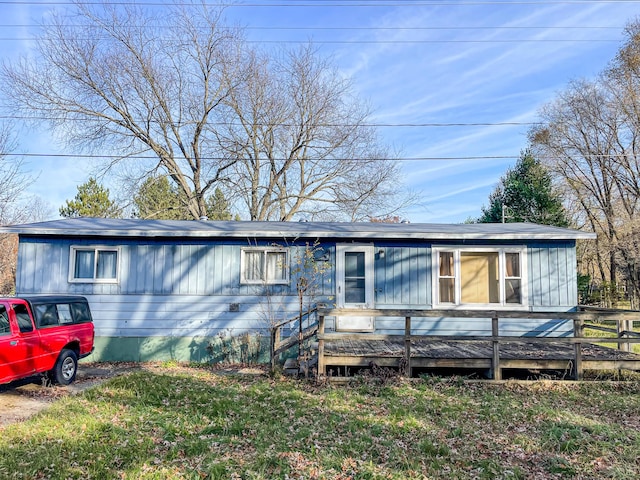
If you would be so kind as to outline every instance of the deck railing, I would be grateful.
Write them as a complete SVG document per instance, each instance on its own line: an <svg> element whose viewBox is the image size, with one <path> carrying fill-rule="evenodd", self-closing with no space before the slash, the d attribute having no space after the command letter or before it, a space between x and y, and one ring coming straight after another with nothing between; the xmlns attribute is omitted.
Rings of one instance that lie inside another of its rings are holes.
<svg viewBox="0 0 640 480"><path fill-rule="evenodd" d="M326 376L325 342L339 340L357 340L378 341L403 339L405 348L404 357L405 373L411 377L411 345L414 340L426 341L491 342L493 347L492 369L494 380L501 380L500 345L505 342L514 343L566 343L574 346L573 351L574 378L581 379L583 375L582 344L615 343L623 351L631 352L633 344L640 343L640 334L634 331L634 322L640 322L640 311L590 309L580 308L574 312L538 312L507 310L417 310L391 309L356 309L320 308L318 312L318 376ZM404 317L404 335L394 335L370 333L325 332L325 318L337 316ZM412 318L443 318L491 319L491 335L412 335ZM500 321L505 319L554 320L565 320L573 322L573 335L564 337L516 336L499 335ZM584 337L585 329L590 329L615 334L617 337ZM601 326L606 323L616 325L615 329Z"/></svg>
<svg viewBox="0 0 640 480"><path fill-rule="evenodd" d="M311 337L317 333L318 325L318 318L317 313L319 309L315 306L309 306L303 313L291 318L286 319L274 325L270 329L271 338L270 345L271 345L270 352L271 368L274 369L280 354L292 347L298 343ZM283 336L283 331L284 327L288 327L288 335Z"/></svg>

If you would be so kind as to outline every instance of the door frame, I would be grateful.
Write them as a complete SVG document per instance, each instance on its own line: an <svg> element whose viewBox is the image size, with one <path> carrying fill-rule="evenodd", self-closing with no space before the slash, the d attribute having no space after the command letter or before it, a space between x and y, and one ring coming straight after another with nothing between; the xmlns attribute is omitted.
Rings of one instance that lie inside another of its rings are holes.
<svg viewBox="0 0 640 480"><path fill-rule="evenodd" d="M373 309L375 304L374 291L375 282L374 277L374 245L371 243L340 243L336 245L336 304L337 308ZM345 302L345 269L344 254L350 252L363 252L365 264L365 303L349 303ZM360 317L356 316L350 317L336 317L336 331L346 331L371 332L375 330L375 317L365 316Z"/></svg>

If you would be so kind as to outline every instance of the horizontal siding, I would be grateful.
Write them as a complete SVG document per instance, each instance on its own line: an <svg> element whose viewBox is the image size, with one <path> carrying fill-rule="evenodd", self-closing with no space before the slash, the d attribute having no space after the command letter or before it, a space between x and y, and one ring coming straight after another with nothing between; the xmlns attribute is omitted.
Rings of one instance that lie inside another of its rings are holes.
<svg viewBox="0 0 640 480"><path fill-rule="evenodd" d="M250 331L266 331L271 323L294 317L298 314L299 308L297 297L288 296L270 297L202 296L177 295L173 296L145 295L127 295L123 296L103 295L87 296L92 311L97 337L116 336L128 337L167 336L213 336L224 333L231 336ZM237 306L238 311L232 311Z"/></svg>

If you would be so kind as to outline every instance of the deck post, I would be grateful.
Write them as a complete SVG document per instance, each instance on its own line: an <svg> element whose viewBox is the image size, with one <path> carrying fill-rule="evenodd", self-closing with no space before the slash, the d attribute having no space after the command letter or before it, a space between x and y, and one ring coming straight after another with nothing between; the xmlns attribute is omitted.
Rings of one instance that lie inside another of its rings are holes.
<svg viewBox="0 0 640 480"><path fill-rule="evenodd" d="M632 321L627 320L617 319L616 322L617 330L617 334L618 338L624 338L626 332L633 330L632 324L633 325ZM631 346L629 342L618 343L618 349L625 352L631 352ZM626 337L630 337L627 334Z"/></svg>
<svg viewBox="0 0 640 480"><path fill-rule="evenodd" d="M275 353L277 344L280 342L281 328L280 326L276 326L271 328L270 350L271 370L272 372L275 371L277 360Z"/></svg>
<svg viewBox="0 0 640 480"><path fill-rule="evenodd" d="M406 367L405 375L410 378L412 374L411 359L411 317L407 316L405 319L405 349Z"/></svg>
<svg viewBox="0 0 640 480"><path fill-rule="evenodd" d="M318 368L317 377L318 379L326 377L326 368L324 354L324 341L323 336L325 332L325 315L319 315L318 318Z"/></svg>
<svg viewBox="0 0 640 480"><path fill-rule="evenodd" d="M501 370L500 361L499 340L496 339L499 335L499 320L497 314L493 311L492 320L492 337L494 337L493 342L493 356L492 360L493 376L493 380L502 380L502 374Z"/></svg>
<svg viewBox="0 0 640 480"><path fill-rule="evenodd" d="M582 343L577 341L574 345L575 358L574 375L574 380L582 380L583 376L582 348ZM583 332L584 328L583 324L583 320L575 319L574 322L574 337L579 339L583 338Z"/></svg>

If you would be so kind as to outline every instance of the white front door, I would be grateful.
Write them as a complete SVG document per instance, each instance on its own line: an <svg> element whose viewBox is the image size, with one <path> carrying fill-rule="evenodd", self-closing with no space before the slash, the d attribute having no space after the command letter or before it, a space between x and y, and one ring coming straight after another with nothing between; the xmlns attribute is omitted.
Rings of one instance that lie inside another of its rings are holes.
<svg viewBox="0 0 640 480"><path fill-rule="evenodd" d="M366 309L374 308L374 250L373 245L338 244L336 248L337 288L337 308ZM361 331L365 332L374 330L374 317L368 316L345 316L336 318L336 331Z"/></svg>

